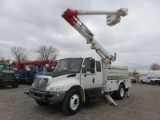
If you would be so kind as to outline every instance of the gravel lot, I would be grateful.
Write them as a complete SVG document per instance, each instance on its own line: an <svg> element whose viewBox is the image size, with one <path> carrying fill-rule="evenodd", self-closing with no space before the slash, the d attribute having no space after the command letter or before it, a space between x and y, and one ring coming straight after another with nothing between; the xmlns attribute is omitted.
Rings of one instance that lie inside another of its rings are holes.
<svg viewBox="0 0 160 120"><path fill-rule="evenodd" d="M62 112L60 104L55 104L43 107L37 105L33 99L22 93L29 90L30 86L31 85L20 85L19 88L15 89L8 87L4 88L0 88L0 120L60 120L58 119L67 120L94 120L92 119L99 120L160 120L160 86L158 85L154 85L154 86L143 84L137 83L132 85L132 87L130 91L131 97L129 98L124 98L123 100L117 101L115 102L119 105L117 107L113 106L112 107L108 101L109 100L104 99L94 100L87 104L83 104L79 112L76 114L72 116L67 116Z"/></svg>

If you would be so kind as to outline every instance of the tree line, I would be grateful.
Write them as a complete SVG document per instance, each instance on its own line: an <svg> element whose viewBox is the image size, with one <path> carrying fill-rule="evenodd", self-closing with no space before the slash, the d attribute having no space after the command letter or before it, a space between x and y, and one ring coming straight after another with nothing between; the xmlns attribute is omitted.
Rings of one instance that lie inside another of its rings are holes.
<svg viewBox="0 0 160 120"><path fill-rule="evenodd" d="M153 63L151 66L151 70L160 70L160 64L156 63Z"/></svg>
<svg viewBox="0 0 160 120"><path fill-rule="evenodd" d="M5 58L2 56L2 52L1 51L0 59L0 63L4 63L11 64L13 62L18 62L29 61L27 51L26 49L20 46L13 46L15 47L11 47L10 50L13 57L13 59L9 57L10 58ZM38 47L35 51L38 55L37 59L40 60L44 60L55 61L59 55L60 51L56 48L55 48L52 46L51 46L42 45Z"/></svg>

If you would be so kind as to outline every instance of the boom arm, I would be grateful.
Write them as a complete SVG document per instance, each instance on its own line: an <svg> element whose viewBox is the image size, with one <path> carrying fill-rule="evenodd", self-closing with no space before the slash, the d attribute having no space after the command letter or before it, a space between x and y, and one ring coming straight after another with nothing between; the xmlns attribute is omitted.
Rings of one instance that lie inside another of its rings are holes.
<svg viewBox="0 0 160 120"><path fill-rule="evenodd" d="M126 16L128 14L128 10L124 8L122 9L120 9L116 11L91 11L75 10L69 9L65 10L63 14L62 15L63 18L73 27L86 39L87 43L87 44L91 44L91 49L95 49L95 50L105 63L111 63L111 61L115 61L116 57L116 54L113 56L108 53L93 37L94 37L93 33L86 27L87 26L83 24L77 16L80 15L108 15L107 18L107 25L111 26L116 24L120 22L121 15L122 16Z"/></svg>

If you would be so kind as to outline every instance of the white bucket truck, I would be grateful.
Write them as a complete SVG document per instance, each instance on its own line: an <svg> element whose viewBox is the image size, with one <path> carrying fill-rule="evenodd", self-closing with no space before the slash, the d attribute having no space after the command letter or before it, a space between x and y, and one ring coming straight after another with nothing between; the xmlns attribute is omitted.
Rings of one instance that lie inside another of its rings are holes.
<svg viewBox="0 0 160 120"><path fill-rule="evenodd" d="M142 74L140 75L140 79L139 79L141 83L147 83L153 85L155 84L159 84L160 86L160 79L158 79L154 73L145 73L147 74Z"/></svg>
<svg viewBox="0 0 160 120"><path fill-rule="evenodd" d="M111 26L119 22L121 17L127 15L127 9L120 9L116 11L87 11L67 9L63 14L62 17L80 33L87 40L87 44L91 44L91 49L95 50L101 58L101 60L96 60L92 57L84 58L68 58L59 60L57 65L54 70L54 72L44 74L36 77L33 84L29 91L30 96L34 98L37 103L42 106L47 105L53 102L58 102L62 104L62 110L68 115L72 115L78 112L79 109L82 102L85 102L91 99L104 96L114 105L118 105L114 101L110 96L112 93L116 99L121 100L123 99L125 95L129 96L129 90L131 86L131 81L129 77L128 67L119 67L111 66L111 61L115 61L116 57L109 54L93 37L93 35L89 29L79 20L78 15L92 15L92 14L96 15L103 14L107 15L107 24Z"/></svg>

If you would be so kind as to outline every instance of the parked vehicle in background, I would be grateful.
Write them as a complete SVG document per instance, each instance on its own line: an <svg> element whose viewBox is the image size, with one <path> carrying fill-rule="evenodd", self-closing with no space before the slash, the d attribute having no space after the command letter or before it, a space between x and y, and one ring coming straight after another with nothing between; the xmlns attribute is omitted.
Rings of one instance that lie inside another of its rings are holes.
<svg viewBox="0 0 160 120"><path fill-rule="evenodd" d="M21 83L32 83L36 75L39 75L45 73L43 72L48 72L52 71L52 67L55 67L57 63L57 61L40 60L39 60L34 60L36 61L31 61L17 62L15 66L18 70L20 75L20 79Z"/></svg>
<svg viewBox="0 0 160 120"><path fill-rule="evenodd" d="M14 88L17 88L19 85L20 78L20 74L13 70L13 69L10 65L6 64L0 64L0 86L5 86L10 85Z"/></svg>
<svg viewBox="0 0 160 120"><path fill-rule="evenodd" d="M132 83L136 83L137 82L135 77L131 77L131 81Z"/></svg>
<svg viewBox="0 0 160 120"><path fill-rule="evenodd" d="M152 85L157 84L159 84L160 86L160 79L157 78L155 74L151 73L146 73L148 74L142 74L140 75L140 79L139 79L141 83L147 83Z"/></svg>

